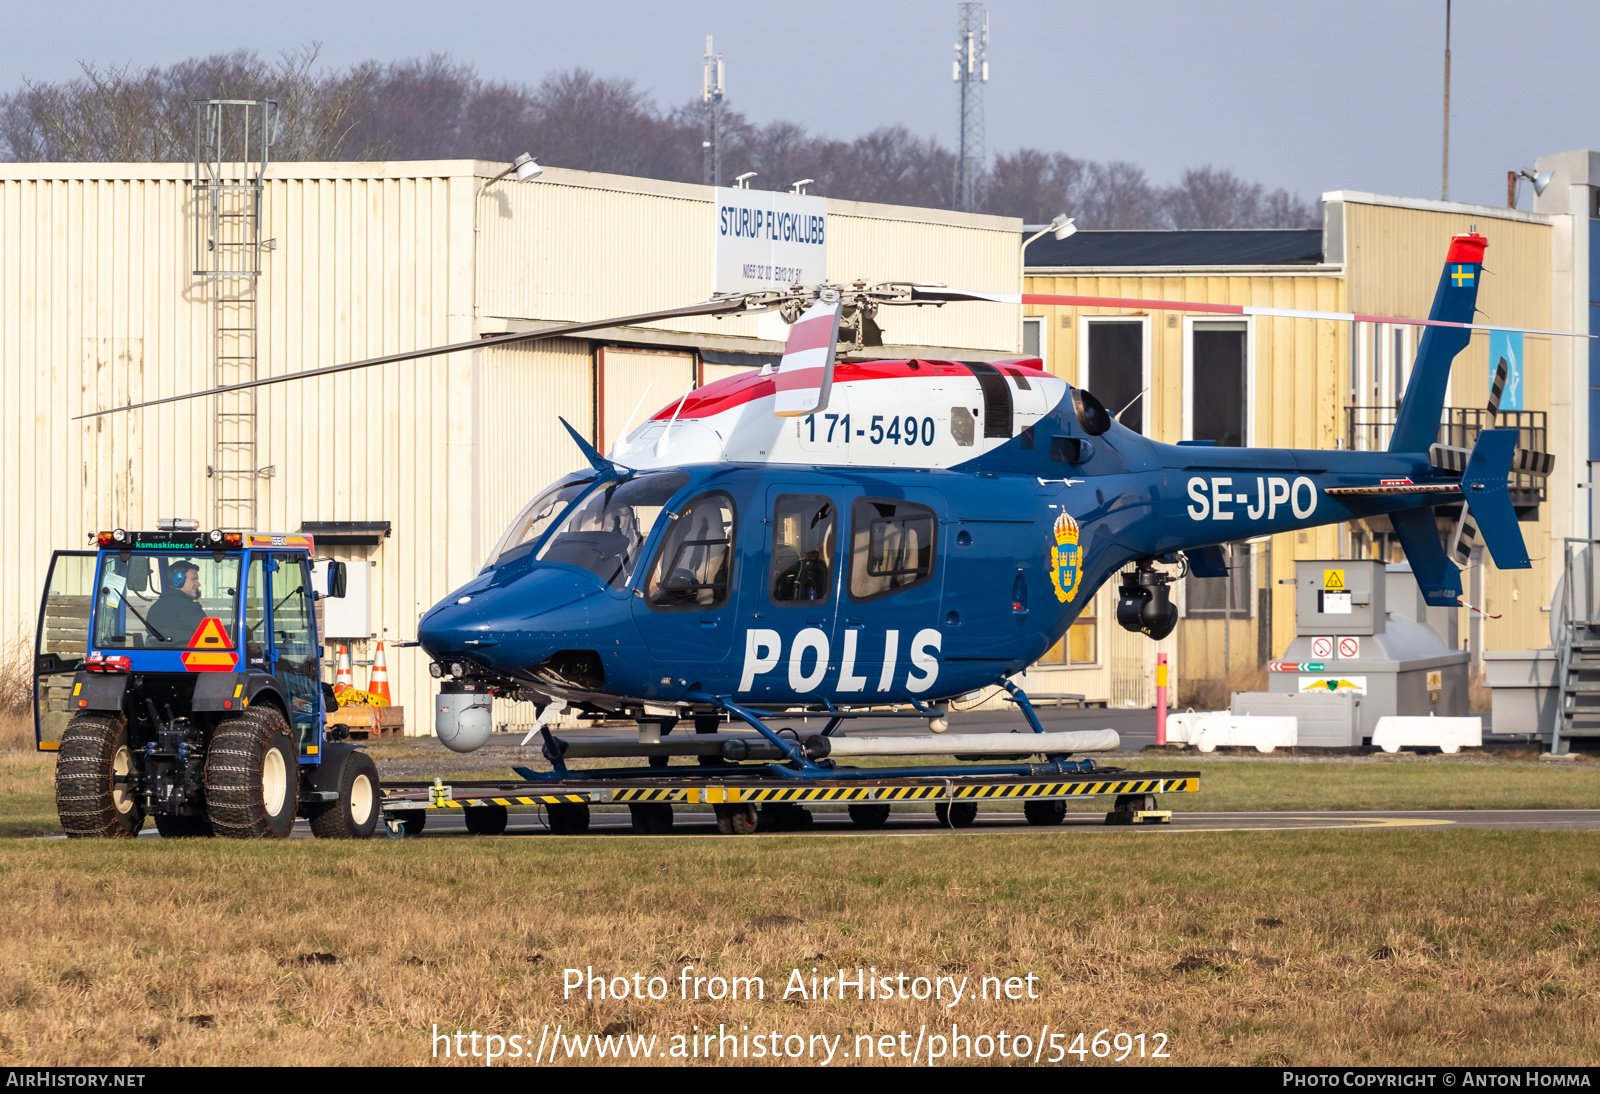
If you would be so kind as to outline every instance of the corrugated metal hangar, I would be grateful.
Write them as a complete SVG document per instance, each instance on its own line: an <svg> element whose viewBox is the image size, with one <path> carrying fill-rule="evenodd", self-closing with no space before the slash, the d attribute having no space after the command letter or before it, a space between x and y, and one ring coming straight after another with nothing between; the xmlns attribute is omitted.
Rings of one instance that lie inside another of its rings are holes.
<svg viewBox="0 0 1600 1094"><path fill-rule="evenodd" d="M537 490L584 462L556 420L560 415L605 450L635 412L649 414L693 385L768 360L783 347L781 318L686 319L418 361L76 422L82 412L202 389L250 375L274 375L548 323L635 314L705 299L713 288L714 191L708 187L551 169L530 184L496 178L504 164L453 162L271 164L265 175L255 242L260 277L214 277L214 244L232 239L227 224L205 233L191 164L0 164L0 512L0 635L19 658L28 655L50 551L86 547L96 529L153 528L158 517L195 517L205 526L317 534L319 553L370 566L370 611L337 627L362 661L375 639L408 640L422 611L477 572L504 527ZM826 200L828 279L936 281L1020 291L1018 219ZM1020 308L988 306L897 311L878 355L982 360L1018 351ZM430 732L431 677L418 650L388 652L395 702L411 708L411 732Z"/></svg>

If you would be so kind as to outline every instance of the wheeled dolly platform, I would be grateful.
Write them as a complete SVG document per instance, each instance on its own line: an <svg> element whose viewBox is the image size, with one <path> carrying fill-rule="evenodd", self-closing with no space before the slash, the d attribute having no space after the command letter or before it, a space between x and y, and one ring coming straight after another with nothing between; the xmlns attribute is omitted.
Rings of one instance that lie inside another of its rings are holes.
<svg viewBox="0 0 1600 1094"><path fill-rule="evenodd" d="M690 774L600 782L587 779L568 782L469 780L394 783L384 786L384 817L394 834L420 832L428 811L463 810L472 833L493 834L503 831L511 808L544 807L557 834L577 834L587 830L590 805L629 805L636 830L653 834L670 830L673 805L712 805L722 832L743 834L760 828L808 828L807 804L846 804L857 827L876 828L886 822L893 803L933 803L941 822L953 828L972 824L980 801L1022 801L1027 822L1037 825L1059 824L1065 817L1065 800L1109 796L1115 799L1106 824L1169 823L1172 811L1155 809L1155 794L1198 792L1198 772L1147 773L1102 771L1079 776L1049 778L985 775L807 781L803 786L757 776L709 778Z"/></svg>

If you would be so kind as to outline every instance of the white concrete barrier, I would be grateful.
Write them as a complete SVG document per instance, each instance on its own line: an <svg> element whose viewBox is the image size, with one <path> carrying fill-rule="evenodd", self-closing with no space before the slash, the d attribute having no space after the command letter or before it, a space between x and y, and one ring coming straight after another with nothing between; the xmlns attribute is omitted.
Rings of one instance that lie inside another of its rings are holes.
<svg viewBox="0 0 1600 1094"><path fill-rule="evenodd" d="M1447 754L1455 754L1463 747L1482 747L1482 719L1478 717L1386 716L1378 720L1371 739L1372 745L1392 754L1406 747L1437 747Z"/></svg>
<svg viewBox="0 0 1600 1094"><path fill-rule="evenodd" d="M1201 752L1210 753L1218 747L1252 747L1263 753L1269 753L1278 747L1294 748L1298 739L1298 721L1294 716L1260 716L1236 715L1226 711L1213 712L1189 712L1167 715L1167 742L1193 745Z"/></svg>

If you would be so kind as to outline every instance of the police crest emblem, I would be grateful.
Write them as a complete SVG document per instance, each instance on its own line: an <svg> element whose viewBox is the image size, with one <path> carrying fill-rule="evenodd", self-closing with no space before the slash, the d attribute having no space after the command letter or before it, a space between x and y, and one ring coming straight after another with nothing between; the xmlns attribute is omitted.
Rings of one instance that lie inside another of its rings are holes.
<svg viewBox="0 0 1600 1094"><path fill-rule="evenodd" d="M1062 512L1053 527L1054 543L1051 549L1051 578L1056 596L1062 602L1072 601L1079 587L1081 574L1081 547L1079 543L1079 525L1069 514Z"/></svg>

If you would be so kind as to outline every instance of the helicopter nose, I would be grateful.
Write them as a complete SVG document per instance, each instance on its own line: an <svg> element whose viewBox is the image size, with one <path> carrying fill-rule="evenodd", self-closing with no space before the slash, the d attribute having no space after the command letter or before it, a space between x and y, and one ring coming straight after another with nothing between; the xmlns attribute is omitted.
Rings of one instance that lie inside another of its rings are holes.
<svg viewBox="0 0 1600 1094"><path fill-rule="evenodd" d="M467 655L476 660L508 661L519 666L537 662L573 635L588 632L597 598L606 586L591 574L564 567L538 568L504 585L478 589L469 584L433 608L419 623L419 643L436 660Z"/></svg>

